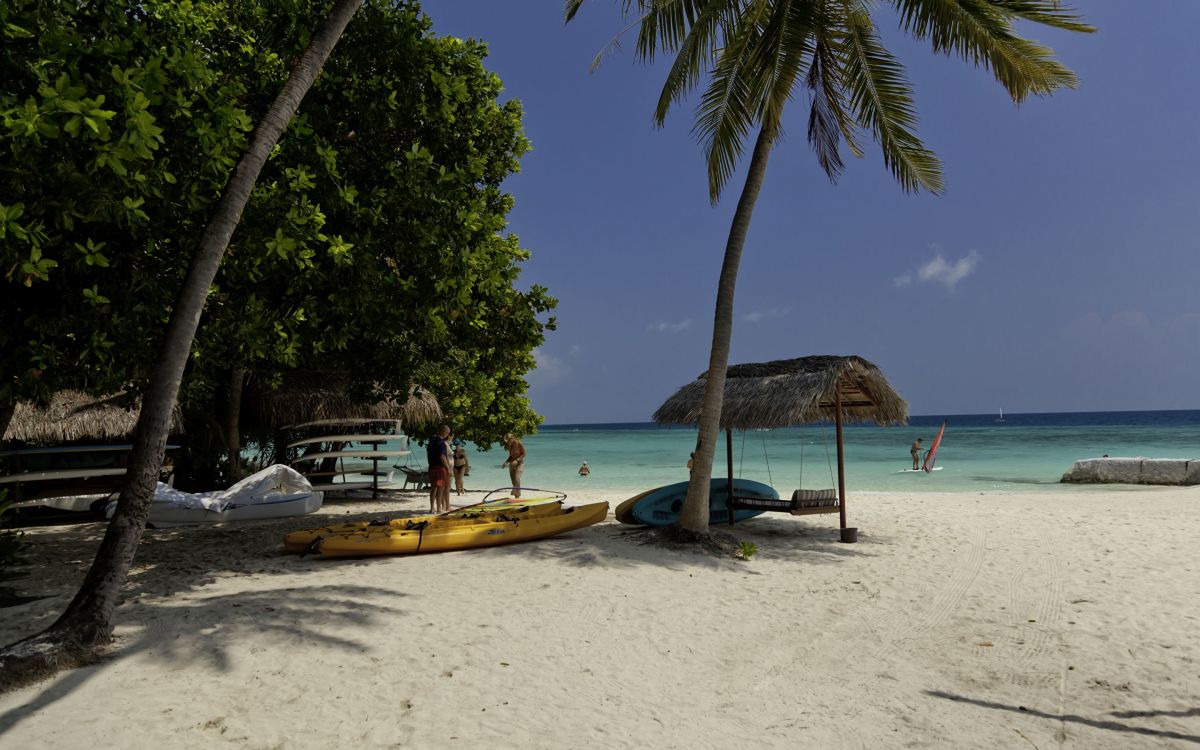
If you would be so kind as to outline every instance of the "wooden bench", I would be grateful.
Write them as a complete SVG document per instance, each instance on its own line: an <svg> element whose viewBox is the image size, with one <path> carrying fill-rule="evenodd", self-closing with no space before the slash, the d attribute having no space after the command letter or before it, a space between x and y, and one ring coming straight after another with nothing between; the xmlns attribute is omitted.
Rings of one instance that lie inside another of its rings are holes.
<svg viewBox="0 0 1200 750"><path fill-rule="evenodd" d="M738 510L753 510L787 512L793 515L803 515L839 512L840 508L837 491L832 488L822 490L795 490L789 499L779 498L733 497L732 508Z"/></svg>

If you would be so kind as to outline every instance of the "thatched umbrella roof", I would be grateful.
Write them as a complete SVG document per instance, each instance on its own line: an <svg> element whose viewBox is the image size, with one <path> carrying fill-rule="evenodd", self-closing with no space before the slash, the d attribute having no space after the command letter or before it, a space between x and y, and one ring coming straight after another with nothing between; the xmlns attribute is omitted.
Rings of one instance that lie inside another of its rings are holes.
<svg viewBox="0 0 1200 750"><path fill-rule="evenodd" d="M876 365L861 357L824 355L731 366L727 371L721 427L738 429L771 428L835 420L835 395L840 392L844 422L873 422L883 425L906 424L908 416L907 404L892 387ZM700 416L707 373L702 373L697 380L682 387L659 408L652 417L655 422L669 424L697 424Z"/></svg>
<svg viewBox="0 0 1200 750"><path fill-rule="evenodd" d="M442 412L436 398L425 389L411 387L407 401L378 398L355 399L350 396L350 378L346 374L305 372L289 374L281 387L272 390L252 383L247 386L242 408L243 424L275 429L315 423L336 424L356 424L379 420L397 421L405 425L426 425L442 419Z"/></svg>
<svg viewBox="0 0 1200 750"><path fill-rule="evenodd" d="M39 405L27 402L18 403L3 438L3 442L13 441L46 444L128 439L133 433L140 413L141 398L127 393L121 393L101 398L94 398L80 391L67 390L56 393L47 405ZM171 433L182 433L180 414L177 406L172 417Z"/></svg>

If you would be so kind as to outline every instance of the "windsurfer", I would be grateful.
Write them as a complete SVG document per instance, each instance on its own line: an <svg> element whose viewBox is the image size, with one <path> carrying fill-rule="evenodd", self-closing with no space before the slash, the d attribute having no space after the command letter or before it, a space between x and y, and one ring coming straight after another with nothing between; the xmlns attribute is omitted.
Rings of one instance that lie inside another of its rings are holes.
<svg viewBox="0 0 1200 750"><path fill-rule="evenodd" d="M920 469L920 457L922 448L921 443L923 438L917 438L911 447L910 452L912 459L913 471L916 471Z"/></svg>

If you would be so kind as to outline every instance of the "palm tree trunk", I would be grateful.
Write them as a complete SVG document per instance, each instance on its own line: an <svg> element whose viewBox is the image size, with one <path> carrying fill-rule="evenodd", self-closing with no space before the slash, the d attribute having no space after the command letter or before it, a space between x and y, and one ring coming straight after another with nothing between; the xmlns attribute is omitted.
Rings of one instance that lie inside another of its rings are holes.
<svg viewBox="0 0 1200 750"><path fill-rule="evenodd" d="M731 225L718 285L712 343L700 421L696 457L680 522L683 529L698 534L707 532L709 517L709 493L713 459L720 432L724 390L732 335L735 290L740 261L755 205L764 181L769 156L774 139L774 132L764 127L758 135L745 182Z"/></svg>
<svg viewBox="0 0 1200 750"><path fill-rule="evenodd" d="M229 476L231 483L235 483L242 478L242 470L240 436L240 415L243 387L246 371L245 366L235 365L232 369L230 377L228 400L225 429L226 443L229 459Z"/></svg>
<svg viewBox="0 0 1200 750"><path fill-rule="evenodd" d="M199 241L186 278L180 290L167 327L164 342L144 396L126 482L98 553L76 596L61 617L45 632L0 652L0 670L54 669L65 665L60 652L69 652L68 665L96 646L107 642L112 633L115 608L146 523L151 497L162 465L171 416L204 303L222 258L263 165L305 96L362 0L337 0L292 70L286 83L254 130L249 147L238 162Z"/></svg>

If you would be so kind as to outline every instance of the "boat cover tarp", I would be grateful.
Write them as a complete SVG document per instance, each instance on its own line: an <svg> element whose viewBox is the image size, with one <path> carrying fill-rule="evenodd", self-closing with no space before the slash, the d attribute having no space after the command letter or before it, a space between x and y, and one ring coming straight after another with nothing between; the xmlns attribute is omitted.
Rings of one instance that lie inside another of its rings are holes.
<svg viewBox="0 0 1200 750"><path fill-rule="evenodd" d="M312 493L314 489L308 479L292 468L281 464L275 464L249 476L224 490L199 493L187 493L161 482L157 484L152 502L182 509L201 510L219 513L234 507L270 503L284 496ZM110 517L115 506L115 501L109 508Z"/></svg>

